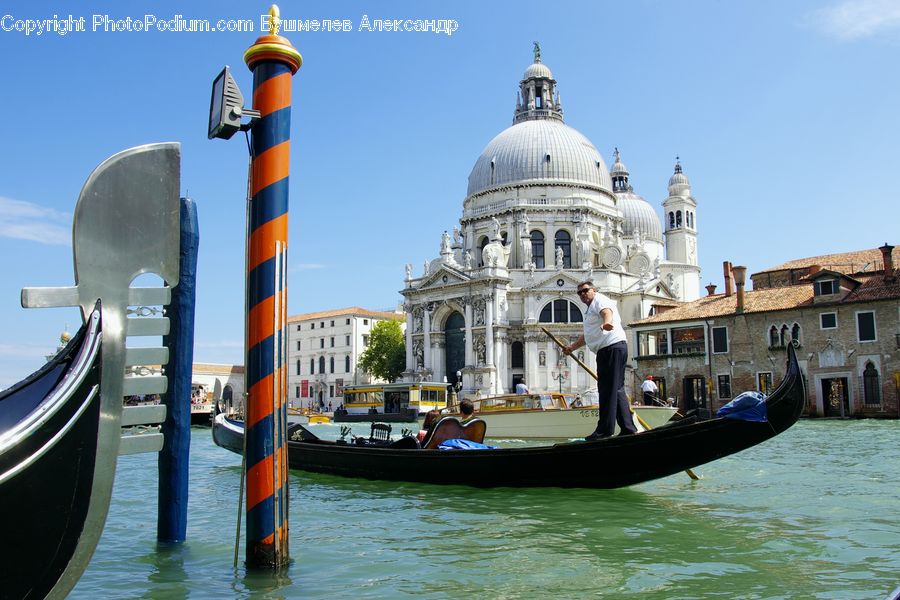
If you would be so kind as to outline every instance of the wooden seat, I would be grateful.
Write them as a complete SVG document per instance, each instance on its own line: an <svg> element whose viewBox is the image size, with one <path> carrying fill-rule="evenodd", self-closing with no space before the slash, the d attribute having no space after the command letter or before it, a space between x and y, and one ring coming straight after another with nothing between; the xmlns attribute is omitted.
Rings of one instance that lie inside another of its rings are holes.
<svg viewBox="0 0 900 600"><path fill-rule="evenodd" d="M382 423L373 423L371 425L370 442L386 442L390 441L391 427L390 425Z"/></svg>
<svg viewBox="0 0 900 600"><path fill-rule="evenodd" d="M460 438L479 443L483 443L486 431L486 422L481 419L472 419L464 423L460 422L456 417L449 416L441 418L434 427L431 434L424 442L422 446L425 449L435 449L443 442L449 439L455 439Z"/></svg>

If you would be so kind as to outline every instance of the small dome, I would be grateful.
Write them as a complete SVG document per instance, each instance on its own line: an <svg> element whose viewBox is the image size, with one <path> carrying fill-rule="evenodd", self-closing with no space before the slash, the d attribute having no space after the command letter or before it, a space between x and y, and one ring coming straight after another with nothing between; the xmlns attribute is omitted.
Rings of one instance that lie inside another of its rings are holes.
<svg viewBox="0 0 900 600"><path fill-rule="evenodd" d="M615 155L615 161L610 171L611 177L622 176L628 177L629 173L626 166L622 163L620 157L620 153L616 147L614 157Z"/></svg>
<svg viewBox="0 0 900 600"><path fill-rule="evenodd" d="M690 183L688 177L682 172L682 168L679 161L677 161L675 167L674 173L670 178L668 184L668 190L670 195L690 195Z"/></svg>
<svg viewBox="0 0 900 600"><path fill-rule="evenodd" d="M467 197L499 186L527 183L587 186L599 190L612 191L612 183L604 160L592 143L581 133L559 121L543 119L519 122L500 133L485 147L469 175Z"/></svg>
<svg viewBox="0 0 900 600"><path fill-rule="evenodd" d="M663 240L660 218L653 207L642 197L630 191L615 192L623 218L623 235L627 237L632 236L637 228L643 239L662 242Z"/></svg>
<svg viewBox="0 0 900 600"><path fill-rule="evenodd" d="M527 68L523 76L523 80L526 80L534 78L540 78L553 79L552 73L546 65L540 62L535 62Z"/></svg>

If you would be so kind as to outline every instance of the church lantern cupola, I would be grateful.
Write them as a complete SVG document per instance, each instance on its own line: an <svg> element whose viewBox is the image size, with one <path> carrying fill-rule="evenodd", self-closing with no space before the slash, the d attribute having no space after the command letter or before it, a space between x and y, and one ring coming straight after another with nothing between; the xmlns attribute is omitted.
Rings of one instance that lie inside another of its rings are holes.
<svg viewBox="0 0 900 600"><path fill-rule="evenodd" d="M562 121L563 117L562 105L556 87L556 82L549 68L541 62L541 51L539 42L534 42L534 63L527 68L521 80L513 124L535 119L554 119Z"/></svg>

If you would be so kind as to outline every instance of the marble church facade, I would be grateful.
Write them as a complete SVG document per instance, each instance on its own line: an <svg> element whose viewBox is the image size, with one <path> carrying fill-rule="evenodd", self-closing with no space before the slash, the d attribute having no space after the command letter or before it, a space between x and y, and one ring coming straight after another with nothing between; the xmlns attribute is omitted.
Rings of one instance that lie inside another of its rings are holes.
<svg viewBox="0 0 900 600"><path fill-rule="evenodd" d="M535 59L522 76L512 125L490 141L473 166L459 224L441 235L438 257L425 261L421 273L414 273L412 264L407 264L403 294L406 317L406 380L460 381L463 395L507 393L522 379L532 391L553 390L587 394L595 383L556 348L542 330L543 326L566 340L581 334L583 307L574 291L579 282L592 279L600 291L617 301L624 324L653 314L654 307L699 298L700 276L697 252L697 204L679 162L669 180L668 196L663 202L663 220L649 203L633 191L628 172L616 149L612 171L587 137L565 124L562 103L552 74L535 48ZM581 357L590 365L596 359L585 347Z"/></svg>

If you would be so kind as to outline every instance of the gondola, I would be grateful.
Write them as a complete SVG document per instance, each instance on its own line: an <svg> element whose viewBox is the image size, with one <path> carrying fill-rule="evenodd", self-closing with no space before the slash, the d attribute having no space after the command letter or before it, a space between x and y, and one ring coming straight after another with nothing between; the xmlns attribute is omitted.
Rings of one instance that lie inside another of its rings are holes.
<svg viewBox="0 0 900 600"><path fill-rule="evenodd" d="M690 418L674 422L653 430L634 435L613 437L591 442L582 441L535 447L455 450L418 449L408 437L393 442L347 443L321 440L299 425L289 428L289 464L291 468L314 472L373 479L476 486L616 488L632 485L678 473L754 446L786 430L798 420L806 400L806 389L794 349L789 347L785 378L765 401L767 419L764 423L723 416L701 421ZM215 443L233 451L241 453L243 430L240 423L217 417L212 428Z"/></svg>
<svg viewBox="0 0 900 600"><path fill-rule="evenodd" d="M41 369L16 385L0 393L0 513L3 517L4 556L0 581L0 598L42 598L48 595L70 562L85 528L94 477L100 411L101 323L99 306L68 344Z"/></svg>

